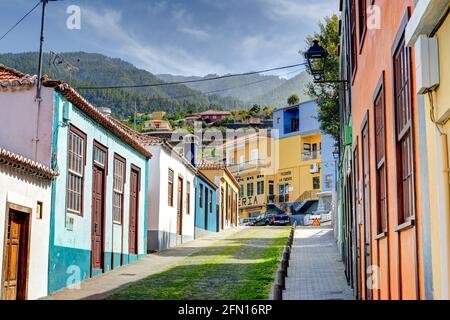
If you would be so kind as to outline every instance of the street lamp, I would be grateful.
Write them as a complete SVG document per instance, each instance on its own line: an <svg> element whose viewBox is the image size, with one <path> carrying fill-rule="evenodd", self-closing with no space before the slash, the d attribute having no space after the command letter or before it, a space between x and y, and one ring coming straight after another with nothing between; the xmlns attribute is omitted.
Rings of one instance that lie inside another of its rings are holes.
<svg viewBox="0 0 450 320"><path fill-rule="evenodd" d="M315 83L325 83L323 84L332 83L343 83L345 84L349 82L346 80L325 80L324 77L328 53L326 49L319 45L319 40L313 40L313 45L306 51L304 55L312 75L314 77Z"/></svg>
<svg viewBox="0 0 450 320"><path fill-rule="evenodd" d="M307 52L304 54L308 64L311 73L316 81L323 79L325 70L325 66L326 60L328 56L328 52L323 47L319 45L319 40L313 40L313 46L309 48Z"/></svg>

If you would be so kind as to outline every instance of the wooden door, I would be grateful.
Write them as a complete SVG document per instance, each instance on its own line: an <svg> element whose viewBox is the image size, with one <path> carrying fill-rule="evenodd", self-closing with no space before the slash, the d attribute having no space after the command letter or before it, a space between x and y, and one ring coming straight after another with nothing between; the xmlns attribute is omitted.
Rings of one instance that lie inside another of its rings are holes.
<svg viewBox="0 0 450 320"><path fill-rule="evenodd" d="M104 250L103 246L104 242L104 234L103 230L104 224L104 179L105 177L103 169L95 165L93 167L93 178L92 201L92 235L91 239L92 243L92 269L103 269L103 262Z"/></svg>
<svg viewBox="0 0 450 320"><path fill-rule="evenodd" d="M129 227L129 254L138 254L137 223L138 225L138 201L139 179L139 172L133 169L132 168L130 179L130 204Z"/></svg>
<svg viewBox="0 0 450 320"><path fill-rule="evenodd" d="M178 189L177 208L177 235L182 235L182 228L183 208L183 179L180 177L178 177ZM207 202L205 202L205 213L207 206Z"/></svg>
<svg viewBox="0 0 450 320"><path fill-rule="evenodd" d="M28 266L28 251L29 247L28 243L29 215L13 210L9 212L6 240L5 246L4 267L3 293L2 300L26 300Z"/></svg>
<svg viewBox="0 0 450 320"><path fill-rule="evenodd" d="M372 297L372 289L367 286L370 275L368 272L368 268L372 265L371 258L371 224L370 191L370 149L369 138L368 125L366 124L363 129L362 133L363 151L363 202L364 224L364 253L365 275L366 284L365 287L366 299L371 301Z"/></svg>
<svg viewBox="0 0 450 320"><path fill-rule="evenodd" d="M352 211L354 223L354 248L355 256L355 290L357 299L361 299L362 278L361 277L361 250L360 241L361 237L360 230L360 224L361 222L359 218L360 214L360 190L359 192L360 183L359 162L360 164L358 147L357 143L354 148L353 157L353 173L352 190L353 206Z"/></svg>

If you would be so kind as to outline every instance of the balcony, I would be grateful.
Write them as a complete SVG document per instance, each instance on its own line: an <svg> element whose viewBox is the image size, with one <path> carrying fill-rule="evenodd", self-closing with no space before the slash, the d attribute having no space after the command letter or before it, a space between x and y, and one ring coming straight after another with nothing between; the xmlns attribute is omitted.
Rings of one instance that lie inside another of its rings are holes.
<svg viewBox="0 0 450 320"><path fill-rule="evenodd" d="M244 171L258 168L267 166L269 161L265 160L252 160L250 161L239 164L229 165L228 168L230 172L235 173Z"/></svg>
<svg viewBox="0 0 450 320"><path fill-rule="evenodd" d="M303 152L302 155L302 161L307 161L319 159L321 158L321 150L317 150L319 151L311 151Z"/></svg>

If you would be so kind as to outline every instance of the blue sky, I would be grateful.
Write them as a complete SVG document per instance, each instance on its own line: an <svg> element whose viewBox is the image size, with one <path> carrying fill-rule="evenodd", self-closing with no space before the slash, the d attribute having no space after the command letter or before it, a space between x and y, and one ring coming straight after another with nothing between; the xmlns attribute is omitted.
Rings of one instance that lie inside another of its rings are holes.
<svg viewBox="0 0 450 320"><path fill-rule="evenodd" d="M50 3L47 10L45 50L54 52L75 51L97 52L113 57L119 57L153 73L166 73L186 75L205 75L211 73L235 73L268 68L297 63L303 61L298 51L305 48L305 37L317 29L317 23L320 18L338 11L338 0L133 0L66 0ZM4 39L0 43L0 53L12 52L38 51L40 9L34 12ZM36 4L38 0L0 0L0 31L1 35L10 27L26 12ZM69 5L78 5L81 9L81 30L70 30L65 26L68 15L65 11Z"/></svg>

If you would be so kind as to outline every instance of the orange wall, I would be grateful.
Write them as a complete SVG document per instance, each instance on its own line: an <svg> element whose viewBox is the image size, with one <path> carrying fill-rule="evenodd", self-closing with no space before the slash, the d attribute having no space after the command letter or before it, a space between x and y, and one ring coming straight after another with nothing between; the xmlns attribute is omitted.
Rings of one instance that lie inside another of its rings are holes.
<svg viewBox="0 0 450 320"><path fill-rule="evenodd" d="M361 125L368 110L369 112L370 161L371 197L371 236L372 264L380 266L380 289L373 291L373 299L416 299L418 289L423 299L423 283L421 259L420 226L421 217L420 208L420 197L416 193L416 226L400 232L396 232L397 222L396 172L394 135L393 76L392 47L408 5L412 15L414 0L375 0L374 4L381 8L381 30L367 30L357 62L357 69L352 86L352 106L353 136L358 138L359 158L359 163L362 164L362 154ZM388 208L388 235L383 239L376 239L376 196L375 179L376 171L375 160L374 121L373 98L378 82L384 70L385 95L386 153ZM415 144L415 168L417 173L419 168L418 140L417 111L417 97L413 95L413 104ZM416 174L416 189L420 183L418 174ZM362 177L362 165L360 165L359 177ZM362 206L362 198L358 206ZM360 41L358 37L358 51ZM364 257L363 251L360 257Z"/></svg>

